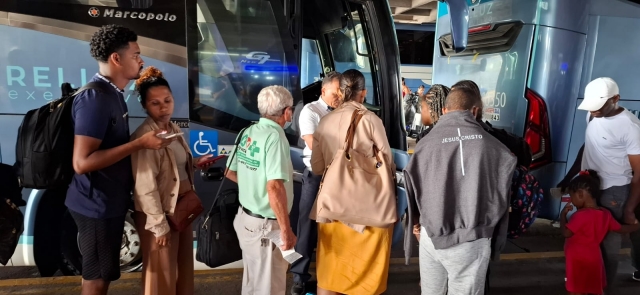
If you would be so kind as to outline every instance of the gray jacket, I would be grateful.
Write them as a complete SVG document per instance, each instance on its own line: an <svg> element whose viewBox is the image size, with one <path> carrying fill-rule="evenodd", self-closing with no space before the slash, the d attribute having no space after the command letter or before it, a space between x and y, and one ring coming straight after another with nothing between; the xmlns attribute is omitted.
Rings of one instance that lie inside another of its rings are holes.
<svg viewBox="0 0 640 295"><path fill-rule="evenodd" d="M517 160L506 147L482 128L469 111L455 111L442 116L431 132L416 145L415 152L404 171L404 181L408 199L409 209L405 233L405 257L407 261L411 254L411 227L416 214L419 214L419 222L426 230L436 249L445 249L455 245L483 238L493 238L492 256L498 257L506 242L510 187Z"/></svg>

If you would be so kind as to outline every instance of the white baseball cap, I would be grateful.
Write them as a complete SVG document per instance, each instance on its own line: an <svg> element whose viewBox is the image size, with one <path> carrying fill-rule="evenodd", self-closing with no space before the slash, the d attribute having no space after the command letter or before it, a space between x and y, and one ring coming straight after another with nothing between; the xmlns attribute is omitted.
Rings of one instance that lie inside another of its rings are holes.
<svg viewBox="0 0 640 295"><path fill-rule="evenodd" d="M579 105L578 109L582 110L591 111L596 111L602 108L609 99L619 94L619 88L616 82L612 79L608 77L601 77L592 81L586 86L584 94L584 98L583 102Z"/></svg>

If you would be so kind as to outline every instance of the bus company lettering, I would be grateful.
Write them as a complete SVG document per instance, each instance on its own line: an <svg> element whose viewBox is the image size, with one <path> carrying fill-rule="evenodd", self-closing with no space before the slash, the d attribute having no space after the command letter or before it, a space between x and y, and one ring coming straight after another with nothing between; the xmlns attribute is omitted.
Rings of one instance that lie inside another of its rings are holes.
<svg viewBox="0 0 640 295"><path fill-rule="evenodd" d="M36 67L6 66L5 75L6 73L6 80L0 82L0 86L6 82L7 97L13 100L21 99L30 100L34 100L43 99L48 101L57 98L60 92L60 87L64 82L69 82L73 88L78 88L86 84L91 77L87 75L88 71L84 68L80 68L79 71L61 68L41 67ZM132 82L126 90L125 97L126 103L131 97L139 101L139 97L133 92L135 86Z"/></svg>
<svg viewBox="0 0 640 295"><path fill-rule="evenodd" d="M66 79L64 73L64 68L36 67L6 66L6 79L7 95L11 100L21 99L30 100L43 99L48 101L57 98L53 93L59 93L60 85L65 82L73 82ZM79 82L78 84L72 83L72 87L78 87L87 83L87 70L84 68L79 69L80 79L75 75L70 75L74 82ZM55 92L49 91L55 89Z"/></svg>
<svg viewBox="0 0 640 295"><path fill-rule="evenodd" d="M476 134L474 135L468 135L452 137L443 138L442 143L446 143L457 142L455 143L466 140L482 139L482 135L480 134Z"/></svg>
<svg viewBox="0 0 640 295"><path fill-rule="evenodd" d="M177 125L180 128L189 128L189 119L172 119L171 121L172 123Z"/></svg>
<svg viewBox="0 0 640 295"><path fill-rule="evenodd" d="M149 21L153 20L162 21L170 21L172 22L177 20L177 16L173 14L165 13L164 14L160 13L154 14L156 13L146 12L127 11L123 11L112 9L105 9L104 12L103 17L118 18L128 18L145 20ZM92 17L94 12L90 10L90 14ZM93 9L98 9L96 8L90 8Z"/></svg>

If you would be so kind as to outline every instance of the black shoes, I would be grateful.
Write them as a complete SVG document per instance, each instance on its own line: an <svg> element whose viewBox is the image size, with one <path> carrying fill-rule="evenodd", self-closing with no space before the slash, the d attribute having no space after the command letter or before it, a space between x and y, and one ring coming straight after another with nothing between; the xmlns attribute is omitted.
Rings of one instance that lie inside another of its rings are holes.
<svg viewBox="0 0 640 295"><path fill-rule="evenodd" d="M632 275L632 279L636 281L639 281L640 283L640 271L635 271Z"/></svg>
<svg viewBox="0 0 640 295"><path fill-rule="evenodd" d="M305 283L295 282L294 283L291 289L291 295L305 295Z"/></svg>

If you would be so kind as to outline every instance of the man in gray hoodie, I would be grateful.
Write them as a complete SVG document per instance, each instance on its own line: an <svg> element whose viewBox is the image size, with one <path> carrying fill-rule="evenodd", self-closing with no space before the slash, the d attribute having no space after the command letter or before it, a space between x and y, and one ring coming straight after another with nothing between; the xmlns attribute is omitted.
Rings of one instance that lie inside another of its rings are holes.
<svg viewBox="0 0 640 295"><path fill-rule="evenodd" d="M506 230L500 232L494 237L495 227L506 227L508 216L509 188L517 160L506 147L482 128L475 118L478 108L477 96L469 88L458 88L451 91L447 98L443 115L428 136L419 142L411 159L404 172L404 180L410 204L409 220L421 225L420 244L420 262L422 294L484 294L485 277L491 253L491 240L493 236L495 247L501 248L506 240ZM494 251L495 256L501 251Z"/></svg>

